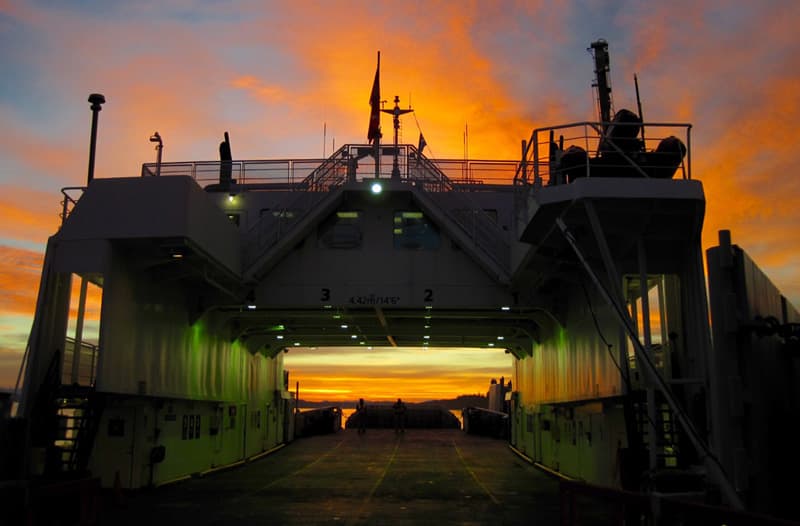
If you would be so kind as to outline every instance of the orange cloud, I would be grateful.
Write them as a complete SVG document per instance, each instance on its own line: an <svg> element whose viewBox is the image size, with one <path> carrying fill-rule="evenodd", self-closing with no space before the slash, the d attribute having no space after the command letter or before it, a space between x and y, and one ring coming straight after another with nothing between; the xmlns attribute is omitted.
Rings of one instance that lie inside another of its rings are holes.
<svg viewBox="0 0 800 526"><path fill-rule="evenodd" d="M0 313L7 314L11 313L25 315L32 317L35 308L36 296L39 285L39 278L43 261L43 255L33 251L4 246L0 246Z"/></svg>

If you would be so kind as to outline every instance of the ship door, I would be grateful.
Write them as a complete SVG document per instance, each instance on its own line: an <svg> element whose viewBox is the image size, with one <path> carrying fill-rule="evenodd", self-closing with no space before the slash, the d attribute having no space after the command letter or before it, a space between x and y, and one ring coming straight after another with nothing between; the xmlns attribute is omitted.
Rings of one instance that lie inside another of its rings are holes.
<svg viewBox="0 0 800 526"><path fill-rule="evenodd" d="M126 408L122 407L111 410L106 410L107 419L99 431L102 436L102 449L95 447L95 461L101 461L100 471L103 485L109 487L114 487L118 474L120 485L124 488L138 487L139 480L135 470L136 448L136 423L138 411L134 408Z"/></svg>
<svg viewBox="0 0 800 526"><path fill-rule="evenodd" d="M241 438L241 457L239 457L243 459L247 457L247 430L248 426L247 411L247 404L243 404L239 406L239 411L241 416L240 421L242 425Z"/></svg>

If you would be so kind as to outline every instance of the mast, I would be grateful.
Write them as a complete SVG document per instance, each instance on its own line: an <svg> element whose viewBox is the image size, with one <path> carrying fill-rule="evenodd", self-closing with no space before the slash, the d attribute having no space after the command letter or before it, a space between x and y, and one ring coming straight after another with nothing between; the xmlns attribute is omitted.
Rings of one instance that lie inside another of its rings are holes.
<svg viewBox="0 0 800 526"><path fill-rule="evenodd" d="M595 62L595 82L592 86L597 88L600 118L603 127L604 135L611 118L612 105L611 96L610 69L610 58L608 50L608 43L603 38L591 43L589 50L592 54Z"/></svg>
<svg viewBox="0 0 800 526"><path fill-rule="evenodd" d="M393 179L400 179L400 174L398 158L399 151L398 138L400 123L399 117L404 114L412 112L413 108L403 109L399 108L399 96L395 95L394 100L395 106L392 110L381 109L382 112L393 115L394 135L394 144L393 165L391 177Z"/></svg>

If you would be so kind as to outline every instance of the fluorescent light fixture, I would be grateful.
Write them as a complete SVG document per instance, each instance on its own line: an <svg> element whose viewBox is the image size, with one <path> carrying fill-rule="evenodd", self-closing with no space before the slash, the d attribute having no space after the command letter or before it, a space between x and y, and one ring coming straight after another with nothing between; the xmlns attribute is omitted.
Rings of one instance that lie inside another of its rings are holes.
<svg viewBox="0 0 800 526"><path fill-rule="evenodd" d="M254 310L258 307L254 304L248 304L247 307L248 310Z"/></svg>
<svg viewBox="0 0 800 526"><path fill-rule="evenodd" d="M500 310L503 311L510 311L511 309L511 307L509 306L501 306Z"/></svg>
<svg viewBox="0 0 800 526"><path fill-rule="evenodd" d="M490 342L489 344L488 342L488 347L493 347L496 345L492 342Z"/></svg>
<svg viewBox="0 0 800 526"><path fill-rule="evenodd" d="M430 338L430 336L428 335L424 335L423 337L424 339L429 340Z"/></svg>
<svg viewBox="0 0 800 526"><path fill-rule="evenodd" d="M343 324L339 326L343 329L347 329L349 326L347 324Z"/></svg>
<svg viewBox="0 0 800 526"><path fill-rule="evenodd" d="M353 334L352 336L351 334L351 339L357 339L358 337L357 335Z"/></svg>
<svg viewBox="0 0 800 526"><path fill-rule="evenodd" d="M501 341L504 340L504 336L497 336L497 340Z"/></svg>
<svg viewBox="0 0 800 526"><path fill-rule="evenodd" d="M300 342L294 342L293 346L294 345L295 346L299 346L301 345Z"/></svg>
<svg viewBox="0 0 800 526"><path fill-rule="evenodd" d="M284 336L282 335L278 335L277 334L276 339L280 340L284 339Z"/></svg>

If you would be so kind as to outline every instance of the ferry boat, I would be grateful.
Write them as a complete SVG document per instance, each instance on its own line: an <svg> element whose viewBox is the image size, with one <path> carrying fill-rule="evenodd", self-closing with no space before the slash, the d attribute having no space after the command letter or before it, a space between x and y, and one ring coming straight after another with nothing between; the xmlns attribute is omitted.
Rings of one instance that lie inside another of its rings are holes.
<svg viewBox="0 0 800 526"><path fill-rule="evenodd" d="M503 349L514 357L513 387L508 394L510 444L518 453L556 473L600 485L661 494L719 495L726 505L791 516L789 492L779 490L780 466L800 467L789 443L798 422L798 312L726 233L708 254L709 296L706 289L701 241L705 204L703 185L692 169L691 124L643 122L638 111L612 112L607 43L592 43L601 120L535 129L515 160L433 160L411 144L381 144L379 131L370 144L346 144L324 159L235 160L227 133L218 160L143 164L140 174L90 179L84 187L63 189L63 223L47 244L34 322L21 373L20 399L11 433L22 437L23 453L7 464L17 478L97 476L105 487L137 488L158 485L260 456L294 439L293 401L282 355L295 346L452 346ZM97 341L87 341L87 303L93 291L99 302ZM404 113L395 97L394 122ZM93 95L96 117L103 96Z"/></svg>

